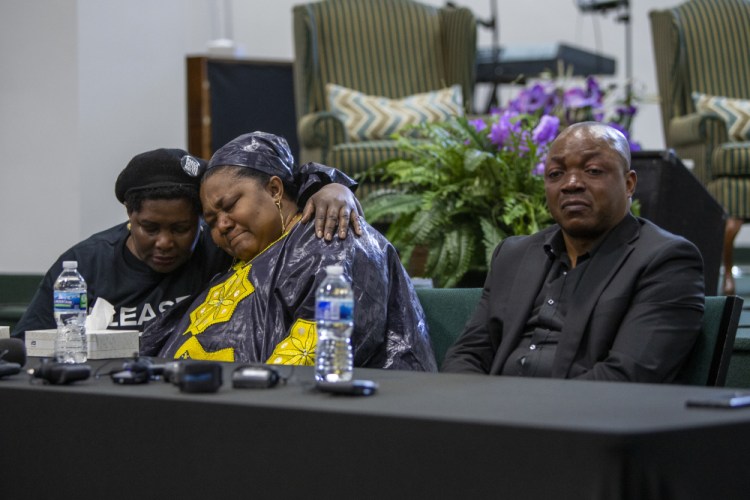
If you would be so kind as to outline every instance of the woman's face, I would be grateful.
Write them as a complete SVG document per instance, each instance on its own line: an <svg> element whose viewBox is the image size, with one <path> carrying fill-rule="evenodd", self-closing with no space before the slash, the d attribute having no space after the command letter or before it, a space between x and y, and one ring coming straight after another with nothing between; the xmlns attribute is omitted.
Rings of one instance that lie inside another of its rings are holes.
<svg viewBox="0 0 750 500"><path fill-rule="evenodd" d="M194 213L193 206L190 200L182 199L168 199L144 200L138 212L131 212L129 216L131 237L127 240L127 246L134 255L155 271L161 273L169 273L175 270L183 264L191 257L194 242L198 228L199 222L198 216Z"/></svg>
<svg viewBox="0 0 750 500"><path fill-rule="evenodd" d="M278 177L273 177L265 187L256 179L236 176L231 169L218 172L203 180L200 191L204 219L210 228L213 241L221 248L237 259L247 261L254 257L282 235L282 228L279 210L275 203L283 195L283 186Z"/></svg>

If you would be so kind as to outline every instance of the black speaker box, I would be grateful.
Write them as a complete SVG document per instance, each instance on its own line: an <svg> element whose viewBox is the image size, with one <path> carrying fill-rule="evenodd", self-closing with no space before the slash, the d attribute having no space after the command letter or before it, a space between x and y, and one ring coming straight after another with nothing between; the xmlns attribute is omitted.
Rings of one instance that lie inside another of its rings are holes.
<svg viewBox="0 0 750 500"><path fill-rule="evenodd" d="M683 236L697 246L703 256L706 295L717 295L723 246L724 231L726 212L675 154L673 150L665 151L642 151L632 153L632 169L637 173L637 184L634 198L640 202L641 208L640 215L672 233Z"/></svg>
<svg viewBox="0 0 750 500"><path fill-rule="evenodd" d="M220 147L241 134L256 131L263 131L285 137L297 162L299 157L294 98L292 63L283 61L263 61L238 58L229 59L189 56L187 62L188 151L207 160Z"/></svg>

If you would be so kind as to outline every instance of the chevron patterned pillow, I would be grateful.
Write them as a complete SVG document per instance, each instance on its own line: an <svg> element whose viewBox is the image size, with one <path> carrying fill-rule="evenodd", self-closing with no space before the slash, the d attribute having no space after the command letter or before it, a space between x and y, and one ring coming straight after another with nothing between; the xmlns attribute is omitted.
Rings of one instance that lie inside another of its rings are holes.
<svg viewBox="0 0 750 500"><path fill-rule="evenodd" d="M407 125L444 121L453 116L463 115L462 94L460 84L432 92L417 94L400 99L391 99L384 97L372 96L334 84L328 83L326 88L329 110L343 122L350 142L386 139Z"/></svg>
<svg viewBox="0 0 750 500"><path fill-rule="evenodd" d="M696 92L693 92L692 96L698 113L711 116L717 116L721 118L725 121L730 140L738 142L750 141L750 100L712 96Z"/></svg>

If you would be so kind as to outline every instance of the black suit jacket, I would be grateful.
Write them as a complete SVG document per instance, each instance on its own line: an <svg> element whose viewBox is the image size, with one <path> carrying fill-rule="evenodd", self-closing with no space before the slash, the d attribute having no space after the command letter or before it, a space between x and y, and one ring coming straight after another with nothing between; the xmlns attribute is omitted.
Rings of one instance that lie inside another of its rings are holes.
<svg viewBox="0 0 750 500"><path fill-rule="evenodd" d="M704 307L704 287L702 259L696 247L685 239L662 230L651 222L628 215L604 240L592 257L569 306L552 368L552 377L647 382L673 381L687 357L699 333ZM507 238L496 248L478 307L461 336L446 355L442 371L499 374L510 354L518 345L538 293L552 263L542 247L551 233L561 229L555 225L533 235Z"/></svg>

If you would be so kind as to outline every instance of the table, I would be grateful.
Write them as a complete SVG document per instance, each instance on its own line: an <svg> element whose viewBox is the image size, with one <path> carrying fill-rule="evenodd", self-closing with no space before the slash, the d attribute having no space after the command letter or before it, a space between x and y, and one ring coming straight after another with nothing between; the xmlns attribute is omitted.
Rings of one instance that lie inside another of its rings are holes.
<svg viewBox="0 0 750 500"><path fill-rule="evenodd" d="M750 485L744 459L750 446L750 409L720 410L685 408L686 398L724 392L716 388L531 379L357 369L354 376L379 381L380 391L373 397L337 396L311 391L312 371L298 366L288 384L271 389L233 389L229 383L232 365L224 365L224 385L217 394L183 394L170 384L155 382L138 386L119 386L106 379L90 380L69 386L29 385L28 377L19 375L0 380L0 425L2 498L67 498L79 492L85 497L118 498L302 498L466 498L641 498L745 498Z"/></svg>

